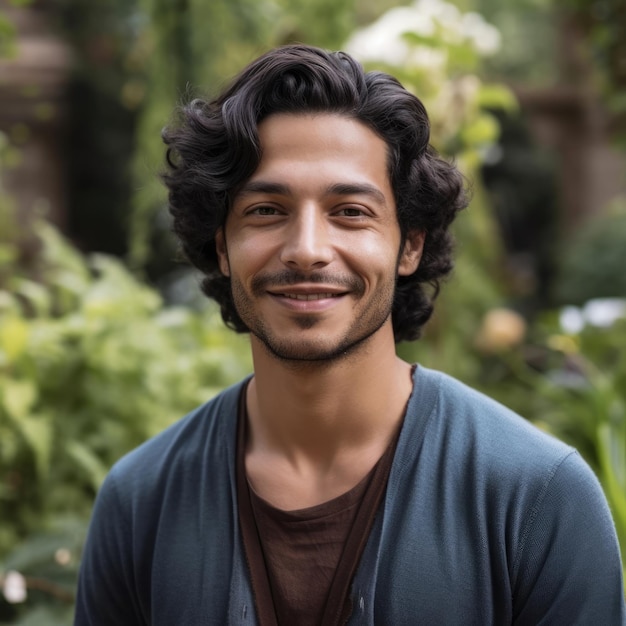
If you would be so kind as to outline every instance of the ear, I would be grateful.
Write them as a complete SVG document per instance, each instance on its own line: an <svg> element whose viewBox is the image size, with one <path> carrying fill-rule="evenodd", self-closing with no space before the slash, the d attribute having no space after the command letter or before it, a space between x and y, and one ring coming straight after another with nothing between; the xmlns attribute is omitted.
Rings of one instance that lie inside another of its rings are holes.
<svg viewBox="0 0 626 626"><path fill-rule="evenodd" d="M412 231L408 233L399 261L398 270L398 276L408 276L414 273L418 268L422 255L425 238L425 231Z"/></svg>
<svg viewBox="0 0 626 626"><path fill-rule="evenodd" d="M218 258L218 262L221 273L226 277L230 277L230 270L226 242L223 228L219 228L216 233L215 238L216 251Z"/></svg>

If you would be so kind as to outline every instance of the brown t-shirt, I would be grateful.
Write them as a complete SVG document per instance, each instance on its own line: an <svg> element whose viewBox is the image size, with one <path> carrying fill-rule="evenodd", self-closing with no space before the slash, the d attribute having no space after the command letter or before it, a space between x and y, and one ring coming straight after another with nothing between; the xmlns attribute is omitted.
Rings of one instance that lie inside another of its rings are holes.
<svg viewBox="0 0 626 626"><path fill-rule="evenodd" d="M272 506L253 492L245 475L245 448L247 424L244 389L240 398L239 413L237 459L239 516L247 559L250 570L258 617L261 626L271 625L326 626L346 623L352 610L349 594L350 585L385 490L397 440L397 435L372 470L351 490L325 503L297 511L284 511Z"/></svg>
<svg viewBox="0 0 626 626"><path fill-rule="evenodd" d="M322 623L326 602L347 539L372 474L373 469L357 486L340 496L319 505L294 511L283 511L264 501L250 489L251 500L277 616L279 624L296 624L300 626L316 626Z"/></svg>

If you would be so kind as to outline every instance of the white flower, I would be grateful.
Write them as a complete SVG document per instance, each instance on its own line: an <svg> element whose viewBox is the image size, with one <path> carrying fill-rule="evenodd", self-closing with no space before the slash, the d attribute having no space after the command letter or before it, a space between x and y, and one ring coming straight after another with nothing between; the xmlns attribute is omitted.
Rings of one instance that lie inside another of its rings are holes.
<svg viewBox="0 0 626 626"><path fill-rule="evenodd" d="M564 332L571 334L576 334L582 331L586 324L597 327L604 328L610 328L618 319L626 318L626 299L612 298L606 298L604 299L593 299L587 302L581 309L574 306L567 306L562 309L559 317L560 325Z"/></svg>
<svg viewBox="0 0 626 626"><path fill-rule="evenodd" d="M501 36L499 31L493 26L487 23L482 16L476 13L470 12L462 16L462 30L465 36L472 41L477 52L484 55L488 55L493 54L499 50L501 43Z"/></svg>
<svg viewBox="0 0 626 626"><path fill-rule="evenodd" d="M12 604L21 603L25 601L27 597L26 581L22 574L13 570L7 572L2 583L3 594L7 602Z"/></svg>
<svg viewBox="0 0 626 626"><path fill-rule="evenodd" d="M403 34L411 32L425 36L434 35L434 24L429 16L421 13L410 7L395 7L387 12L371 25L355 32L345 45L345 50L362 61L382 61L394 65L405 63L411 48L403 38Z"/></svg>
<svg viewBox="0 0 626 626"><path fill-rule="evenodd" d="M442 0L417 0L411 5L392 8L370 25L355 32L343 47L347 52L364 62L370 61L381 62L396 66L437 67L445 65L447 59L442 50L427 43L422 44L408 43L405 38L406 33L426 37L436 36L448 44L457 44L469 41L479 54L492 54L500 47L500 35L498 30L489 24L477 13L462 14L456 6Z"/></svg>
<svg viewBox="0 0 626 626"><path fill-rule="evenodd" d="M459 20L461 14L458 8L454 5L443 0L416 0L412 5L415 10L435 18L441 22L451 24L453 24Z"/></svg>
<svg viewBox="0 0 626 626"><path fill-rule="evenodd" d="M565 306L560 312L559 319L559 323L563 332L570 334L577 334L584 328L585 322L582 312L578 307L572 306Z"/></svg>
<svg viewBox="0 0 626 626"><path fill-rule="evenodd" d="M600 327L610 327L619 319L626 317L626 299L606 298L604 299L594 299L587 302L583 308L583 314L587 322L593 326Z"/></svg>

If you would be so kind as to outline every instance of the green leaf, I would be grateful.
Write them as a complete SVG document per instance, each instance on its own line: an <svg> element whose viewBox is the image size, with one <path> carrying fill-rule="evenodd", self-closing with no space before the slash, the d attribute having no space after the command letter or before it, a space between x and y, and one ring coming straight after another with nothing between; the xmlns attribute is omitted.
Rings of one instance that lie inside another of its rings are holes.
<svg viewBox="0 0 626 626"><path fill-rule="evenodd" d="M479 115L468 124L461 129L461 136L465 144L472 146L491 143L497 139L499 134L499 125L496 119L491 115L484 113Z"/></svg>
<svg viewBox="0 0 626 626"><path fill-rule="evenodd" d="M30 332L28 324L23 320L15 316L11 316L2 320L0 326L0 351L5 353L9 361L17 359L24 351L27 345Z"/></svg>
<svg viewBox="0 0 626 626"><path fill-rule="evenodd" d="M75 275L76 279L86 283L90 280L90 274L85 259L78 250L74 249L71 245L54 226L42 218L34 220L32 227L43 246L42 253L42 262L44 263L46 270L54 276L56 272L60 271L69 272Z"/></svg>
<svg viewBox="0 0 626 626"><path fill-rule="evenodd" d="M626 487L624 478L626 474L626 421L617 432L607 423L601 424L598 429L598 451L600 459L600 478L615 521L617 531L622 549L626 546Z"/></svg>
<svg viewBox="0 0 626 626"><path fill-rule="evenodd" d="M38 316L45 316L50 312L52 299L49 291L46 286L34 281L24 278L16 278L13 282L13 288L15 293L20 295L25 298Z"/></svg>
<svg viewBox="0 0 626 626"><path fill-rule="evenodd" d="M20 428L22 433L34 454L37 471L40 479L45 480L48 476L50 465L53 432L51 420L47 415L28 416L20 422Z"/></svg>
<svg viewBox="0 0 626 626"><path fill-rule="evenodd" d="M28 416L37 399L38 394L37 389L33 381L27 380L21 380L5 379L2 383L0 390L2 393L2 404L13 421L18 423Z"/></svg>
<svg viewBox="0 0 626 626"><path fill-rule="evenodd" d="M491 109L498 109L506 111L517 111L519 108L519 104L515 95L507 86L500 84L482 84L478 92L478 103L481 107Z"/></svg>
<svg viewBox="0 0 626 626"><path fill-rule="evenodd" d="M104 480L108 471L108 469L102 462L87 446L76 440L71 440L66 443L65 449L67 453L85 473L94 490L97 491Z"/></svg>
<svg viewBox="0 0 626 626"><path fill-rule="evenodd" d="M32 381L20 381L5 379L0 389L2 393L2 405L15 430L25 441L33 456L38 475L43 480L47 477L50 465L52 438L52 424L49 415L35 415L31 413L38 396L38 390Z"/></svg>
<svg viewBox="0 0 626 626"><path fill-rule="evenodd" d="M423 46L436 49L446 49L447 45L442 40L440 36L434 35L425 35L412 31L407 31L400 36L408 43L415 46Z"/></svg>

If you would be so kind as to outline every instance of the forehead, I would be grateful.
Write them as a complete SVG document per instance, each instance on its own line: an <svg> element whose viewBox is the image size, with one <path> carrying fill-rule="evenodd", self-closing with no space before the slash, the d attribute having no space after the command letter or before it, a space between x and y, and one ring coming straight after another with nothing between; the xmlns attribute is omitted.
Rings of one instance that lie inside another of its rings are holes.
<svg viewBox="0 0 626 626"><path fill-rule="evenodd" d="M303 112L301 113L275 113L262 120L258 126L258 133L261 144L265 144L281 142L287 144L294 143L300 138L310 142L320 143L329 149L342 144L349 145L368 143L372 149L382 150L386 155L387 146L384 140L371 128L363 122L346 114L327 112Z"/></svg>
<svg viewBox="0 0 626 626"><path fill-rule="evenodd" d="M272 176L292 177L295 183L331 182L336 183L361 181L377 185L384 194L391 194L388 163L388 147L384 140L365 124L354 118L334 113L312 113L302 114L278 113L268 117L259 124L258 131L261 148L261 161L250 180Z"/></svg>

